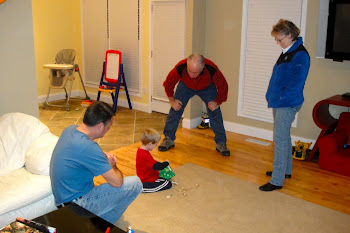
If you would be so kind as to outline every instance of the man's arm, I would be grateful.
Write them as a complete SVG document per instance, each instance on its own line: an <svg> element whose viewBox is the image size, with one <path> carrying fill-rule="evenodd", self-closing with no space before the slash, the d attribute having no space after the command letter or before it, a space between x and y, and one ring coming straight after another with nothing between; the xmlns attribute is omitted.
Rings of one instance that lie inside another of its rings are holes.
<svg viewBox="0 0 350 233"><path fill-rule="evenodd" d="M106 158L112 167L113 168L103 174L102 175L111 186L116 187L121 187L123 183L123 175L121 171L117 168L117 160L115 156L112 153L104 152Z"/></svg>
<svg viewBox="0 0 350 233"><path fill-rule="evenodd" d="M168 166L169 166L169 162L167 161L166 161L162 163L158 162L157 162L153 165L153 169L158 170L160 170L158 171L162 170Z"/></svg>
<svg viewBox="0 0 350 233"><path fill-rule="evenodd" d="M228 84L225 78L219 69L218 68L213 78L214 83L217 89L217 97L215 101L218 105L221 105L221 103L226 101L227 100L228 88Z"/></svg>
<svg viewBox="0 0 350 233"><path fill-rule="evenodd" d="M179 74L178 74L175 66L169 73L166 78L164 82L163 81L163 85L165 89L166 94L168 98L173 97L174 93L174 89L177 83L179 82L180 78Z"/></svg>
<svg viewBox="0 0 350 233"><path fill-rule="evenodd" d="M227 100L228 86L227 82L225 78L219 69L217 68L216 72L213 78L214 84L216 85L217 91L217 96L215 101L211 101L208 103L208 107L211 111L215 111L220 105L221 103L226 101Z"/></svg>
<svg viewBox="0 0 350 233"><path fill-rule="evenodd" d="M180 100L174 99L174 89L177 83L179 82L180 78L180 77L177 71L177 66L179 66L179 64L183 64L187 59L183 59L185 60L180 61L169 73L166 78L166 79L163 83L165 90L167 97L168 95L169 103L174 110L177 111L181 109L182 107L182 103Z"/></svg>

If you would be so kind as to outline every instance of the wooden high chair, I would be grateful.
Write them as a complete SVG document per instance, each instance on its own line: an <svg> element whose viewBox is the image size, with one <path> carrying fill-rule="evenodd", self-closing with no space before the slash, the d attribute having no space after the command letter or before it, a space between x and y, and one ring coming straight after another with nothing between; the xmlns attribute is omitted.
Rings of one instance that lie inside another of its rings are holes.
<svg viewBox="0 0 350 233"><path fill-rule="evenodd" d="M83 87L85 92L86 98L84 98L88 100L90 99L86 92L84 84L79 70L79 66L76 64L74 62L76 54L75 50L71 49L63 49L57 53L55 58L56 64L47 64L43 65L43 68L50 69L49 78L50 82L49 84L47 96L45 101L42 107L44 109L48 106L52 106L61 107L65 108L68 112L70 110L70 106L69 101L70 99L73 82L75 79L74 72L78 72ZM54 104L49 103L49 98L51 89L64 89L65 95L66 100L64 104L60 105ZM70 83L68 87L68 92L66 87L67 83Z"/></svg>

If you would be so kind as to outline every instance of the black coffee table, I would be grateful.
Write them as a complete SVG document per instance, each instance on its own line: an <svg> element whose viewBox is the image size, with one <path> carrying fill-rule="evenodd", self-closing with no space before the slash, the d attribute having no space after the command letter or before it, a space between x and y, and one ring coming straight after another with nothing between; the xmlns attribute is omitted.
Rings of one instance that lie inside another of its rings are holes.
<svg viewBox="0 0 350 233"><path fill-rule="evenodd" d="M105 233L107 228L110 227L110 233L124 233L126 232L112 224L97 216L83 208L79 206L74 203L44 215L37 218L33 219L33 221L53 227L57 229L57 233Z"/></svg>

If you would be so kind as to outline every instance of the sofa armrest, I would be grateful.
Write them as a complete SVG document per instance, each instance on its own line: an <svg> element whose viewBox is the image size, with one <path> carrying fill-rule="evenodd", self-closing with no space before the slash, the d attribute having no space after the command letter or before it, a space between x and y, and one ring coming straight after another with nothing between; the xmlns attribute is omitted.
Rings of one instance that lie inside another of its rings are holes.
<svg viewBox="0 0 350 233"><path fill-rule="evenodd" d="M49 175L50 162L52 155L52 153L58 140L58 137L54 135L50 132L42 135L32 142L29 146L25 153L25 168L30 172L34 174L41 175Z"/></svg>
<svg viewBox="0 0 350 233"><path fill-rule="evenodd" d="M337 131L327 135L320 138L318 144L319 142L319 149L320 155L322 154L326 154L330 155L331 154L338 149L342 149L347 142L348 136L345 131Z"/></svg>
<svg viewBox="0 0 350 233"><path fill-rule="evenodd" d="M30 144L37 138L41 135L49 132L48 127L35 117L21 113L18 112L14 113L7 113L1 116L0 117L0 176L4 175L10 172L18 169L23 167L24 163L25 152Z"/></svg>

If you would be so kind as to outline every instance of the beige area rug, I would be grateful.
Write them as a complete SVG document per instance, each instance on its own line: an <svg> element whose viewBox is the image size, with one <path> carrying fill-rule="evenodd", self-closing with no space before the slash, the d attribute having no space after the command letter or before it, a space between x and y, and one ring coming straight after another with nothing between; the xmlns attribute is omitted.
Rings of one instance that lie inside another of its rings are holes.
<svg viewBox="0 0 350 233"><path fill-rule="evenodd" d="M180 233L184 232L199 233L216 233L220 232L229 233L325 233L350 233L350 216L276 191L270 192L260 192L257 185L193 164L189 163L174 169L176 176L172 179L177 181L178 185L174 185L170 190L147 194L142 194L131 204L122 217L115 225L123 229L129 226L137 233L147 232L152 233Z"/></svg>

